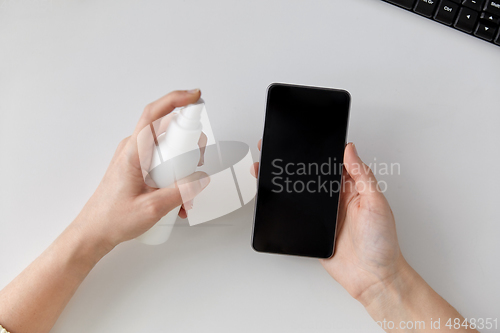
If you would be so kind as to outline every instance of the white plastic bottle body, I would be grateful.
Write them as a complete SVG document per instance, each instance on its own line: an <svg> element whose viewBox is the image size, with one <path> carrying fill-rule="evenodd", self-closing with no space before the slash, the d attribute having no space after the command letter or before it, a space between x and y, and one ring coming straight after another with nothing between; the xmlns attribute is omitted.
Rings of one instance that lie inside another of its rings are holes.
<svg viewBox="0 0 500 333"><path fill-rule="evenodd" d="M149 172L151 177L159 188L174 187L176 181L186 177L195 172L200 158L200 151L198 146L198 142L201 134L201 123L198 116L198 125L194 119L189 120L193 123L184 123L187 118L179 119L184 116L180 113L173 118L166 131L157 138L159 150L159 154L153 154L153 159L151 165L157 166ZM140 242L150 245L156 245L161 244L168 240L179 212L181 205L172 210L162 218L150 229L142 235L136 238Z"/></svg>

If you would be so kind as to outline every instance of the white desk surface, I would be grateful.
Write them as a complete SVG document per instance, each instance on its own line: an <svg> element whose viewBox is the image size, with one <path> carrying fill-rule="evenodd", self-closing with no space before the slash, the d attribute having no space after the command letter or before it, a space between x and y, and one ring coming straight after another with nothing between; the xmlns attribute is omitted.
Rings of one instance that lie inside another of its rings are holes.
<svg viewBox="0 0 500 333"><path fill-rule="evenodd" d="M499 202L500 48L377 0L273 1L65 1L61 0L27 1L0 0L0 236L0 288L5 285L42 252L78 213L99 182L119 141L131 133L144 105L172 90L201 87L217 140L237 140L251 144L255 159L262 128L266 87L271 81L344 88L353 96L349 136L366 162L401 163L401 175L381 177L390 184L386 194L395 213L401 247L406 258L427 282L467 318L500 317L500 243ZM323 270L318 260L258 254L250 248L253 201L239 211L195 228L179 222L167 244L153 248L133 241L119 246L97 265L74 296L52 332L376 332L381 331L355 300Z"/></svg>

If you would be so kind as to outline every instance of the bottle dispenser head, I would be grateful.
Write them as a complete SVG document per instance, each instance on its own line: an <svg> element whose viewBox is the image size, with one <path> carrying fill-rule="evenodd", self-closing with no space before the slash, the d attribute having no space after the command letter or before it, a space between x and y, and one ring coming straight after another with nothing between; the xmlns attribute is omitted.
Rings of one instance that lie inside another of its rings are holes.
<svg viewBox="0 0 500 333"><path fill-rule="evenodd" d="M178 120L180 126L187 129L197 129L200 125L201 114L203 109L205 106L204 100L200 98L197 102L184 107L180 109Z"/></svg>
<svg viewBox="0 0 500 333"><path fill-rule="evenodd" d="M201 113L205 105L204 100L200 98L197 102L189 105L181 109L181 111L180 111L185 117L193 119L198 119L201 117Z"/></svg>

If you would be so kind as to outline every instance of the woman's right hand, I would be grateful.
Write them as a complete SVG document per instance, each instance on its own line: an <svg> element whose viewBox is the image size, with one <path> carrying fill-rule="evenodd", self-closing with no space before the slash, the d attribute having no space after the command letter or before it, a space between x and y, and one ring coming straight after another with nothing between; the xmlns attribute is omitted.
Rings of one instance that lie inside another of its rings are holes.
<svg viewBox="0 0 500 333"><path fill-rule="evenodd" d="M355 298L366 306L386 288L408 266L402 255L398 242L394 217L391 209L385 197L378 186L377 180L368 166L362 162L353 143L346 145L344 156L344 170L342 191L340 199L337 230L336 248L332 258L320 260L323 266L333 278L337 281Z"/></svg>
<svg viewBox="0 0 500 333"><path fill-rule="evenodd" d="M407 265L401 253L397 238L394 216L386 199L377 186L377 181L368 166L362 162L358 155L354 144L350 143L345 147L343 182L339 207L336 246L333 257L320 261L329 274L337 281L355 298L366 306L371 302L372 298L377 296L402 270L406 269ZM255 176L258 170L258 163L255 163L252 172ZM261 150L261 140L258 145Z"/></svg>
<svg viewBox="0 0 500 333"><path fill-rule="evenodd" d="M462 315L433 290L404 259L398 243L394 217L388 202L380 190L376 179L370 169L359 157L354 144L350 143L345 147L343 181L340 198L336 241L334 255L328 259L321 259L321 263L330 275L338 282L356 299L361 302L372 317L386 332L432 332L443 331L430 326L439 322L443 330L447 321L466 323ZM459 327L455 332L477 332L476 328L467 323ZM257 175L258 163L255 163L251 173Z"/></svg>

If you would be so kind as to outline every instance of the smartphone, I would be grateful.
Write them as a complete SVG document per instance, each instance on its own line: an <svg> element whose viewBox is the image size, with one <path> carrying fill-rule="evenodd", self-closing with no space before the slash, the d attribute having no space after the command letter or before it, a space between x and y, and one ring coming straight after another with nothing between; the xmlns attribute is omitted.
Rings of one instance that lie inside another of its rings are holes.
<svg viewBox="0 0 500 333"><path fill-rule="evenodd" d="M339 202L342 184L343 159L347 133L350 103L350 94L344 90L274 83L268 87L264 129L258 175L258 190L256 198L252 242L252 247L259 252L293 255L318 258L328 258L333 255L334 249Z"/></svg>

